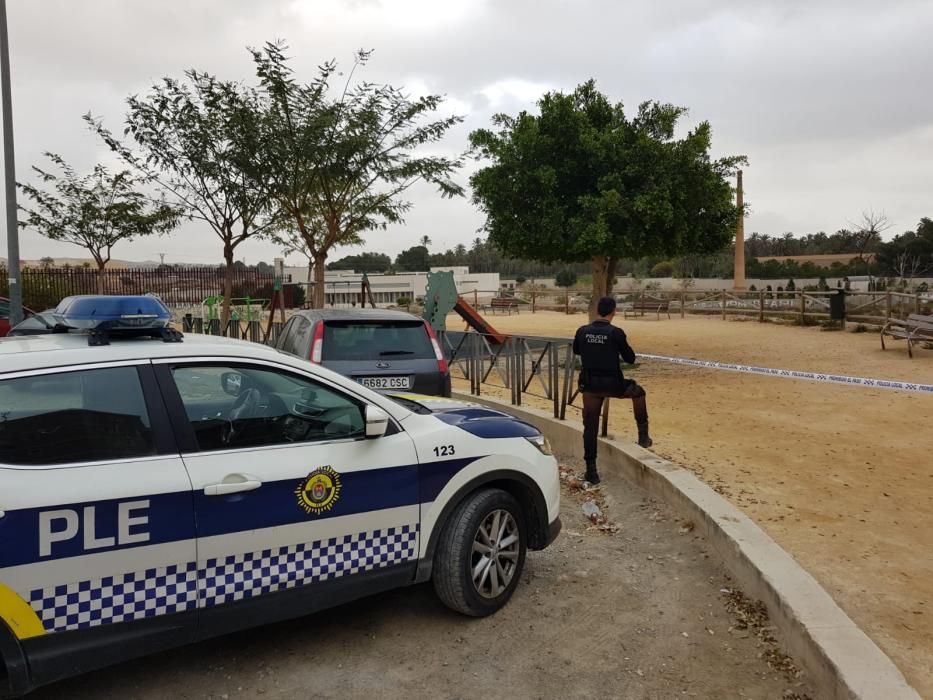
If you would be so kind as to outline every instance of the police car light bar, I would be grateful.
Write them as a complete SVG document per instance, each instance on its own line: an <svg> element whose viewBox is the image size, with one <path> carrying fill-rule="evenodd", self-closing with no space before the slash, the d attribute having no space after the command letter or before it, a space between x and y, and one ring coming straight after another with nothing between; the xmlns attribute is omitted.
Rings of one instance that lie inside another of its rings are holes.
<svg viewBox="0 0 933 700"><path fill-rule="evenodd" d="M169 327L171 313L161 300L154 296L128 296L83 295L67 297L61 301L53 314L57 323L68 328L89 331L89 345L108 345L110 336L143 336L158 337L167 342L180 342L182 335Z"/></svg>

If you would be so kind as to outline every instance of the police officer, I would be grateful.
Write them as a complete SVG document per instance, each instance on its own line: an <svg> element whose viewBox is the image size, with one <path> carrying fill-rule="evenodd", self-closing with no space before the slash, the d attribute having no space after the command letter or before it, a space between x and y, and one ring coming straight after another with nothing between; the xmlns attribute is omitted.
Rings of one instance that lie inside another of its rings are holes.
<svg viewBox="0 0 933 700"><path fill-rule="evenodd" d="M638 428L638 444L647 448L653 444L649 434L645 390L633 380L624 378L620 367L619 358L630 364L635 363L636 355L629 345L622 329L611 324L616 312L616 301L611 297L602 297L597 304L598 318L577 330L573 344L573 353L580 355L582 366L579 379L579 388L583 396L584 456L586 467L585 480L595 485L600 481L596 465L598 425L604 398L632 398L634 415Z"/></svg>

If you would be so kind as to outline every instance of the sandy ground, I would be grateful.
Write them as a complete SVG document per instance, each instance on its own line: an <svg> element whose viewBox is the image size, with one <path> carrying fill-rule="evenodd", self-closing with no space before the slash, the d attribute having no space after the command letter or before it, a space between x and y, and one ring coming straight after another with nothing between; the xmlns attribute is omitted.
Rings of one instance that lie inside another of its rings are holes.
<svg viewBox="0 0 933 700"><path fill-rule="evenodd" d="M510 604L492 617L476 621L448 611L426 585L380 595L310 617L263 627L110 668L39 690L33 698L221 698L464 698L487 697L542 698L798 698L813 698L812 691L777 649L766 620L756 620L755 610L741 605L735 611L731 583L702 540L661 506L623 482L605 485L598 495L611 524L621 529L611 534L594 530L582 514L581 503L592 495L565 488L562 509L564 532L549 550L529 554L523 580Z"/></svg>
<svg viewBox="0 0 933 700"><path fill-rule="evenodd" d="M691 469L751 516L823 584L850 616L889 654L924 698L933 696L933 396L698 369L646 361L629 374L647 388L655 452ZM875 378L933 383L933 351L918 349L911 361L902 342L882 352L877 333L825 332L817 329L689 316L685 319L618 320L636 351ZM585 316L544 313L489 317L498 330L534 335L569 336ZM628 405L614 401L609 431L618 438L633 439L636 431ZM448 328L462 329L460 319L451 318Z"/></svg>

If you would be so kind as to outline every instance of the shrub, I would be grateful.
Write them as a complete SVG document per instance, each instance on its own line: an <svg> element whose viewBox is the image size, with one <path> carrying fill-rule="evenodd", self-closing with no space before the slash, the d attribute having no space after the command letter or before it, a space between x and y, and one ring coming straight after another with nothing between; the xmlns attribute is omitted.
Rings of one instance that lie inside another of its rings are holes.
<svg viewBox="0 0 933 700"><path fill-rule="evenodd" d="M659 278L672 277L674 272L674 266L672 262L666 260L656 263L650 270L649 275L652 277Z"/></svg>
<svg viewBox="0 0 933 700"><path fill-rule="evenodd" d="M567 288L574 286L577 282L578 278L576 272L569 268L565 268L557 272L555 280L556 285L560 287Z"/></svg>
<svg viewBox="0 0 933 700"><path fill-rule="evenodd" d="M299 284L299 285L292 285L292 300L294 308L302 308L306 299L306 292L305 287Z"/></svg>
<svg viewBox="0 0 933 700"><path fill-rule="evenodd" d="M396 303L399 306L407 306L411 303L411 299L405 296L401 296L397 298Z"/></svg>
<svg viewBox="0 0 933 700"><path fill-rule="evenodd" d="M787 292L788 291L795 291L796 287L795 283L793 279L789 279L787 284L785 288Z"/></svg>

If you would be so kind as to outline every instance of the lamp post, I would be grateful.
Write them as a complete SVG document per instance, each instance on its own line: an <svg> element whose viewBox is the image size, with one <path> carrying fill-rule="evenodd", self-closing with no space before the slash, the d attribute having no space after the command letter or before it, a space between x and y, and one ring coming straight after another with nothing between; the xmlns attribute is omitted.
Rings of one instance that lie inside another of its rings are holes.
<svg viewBox="0 0 933 700"><path fill-rule="evenodd" d="M740 217L737 224L735 242L734 267L734 280L733 289L737 291L744 291L746 286L745 270L744 227L743 174L742 169L737 171L736 204L740 212Z"/></svg>
<svg viewBox="0 0 933 700"><path fill-rule="evenodd" d="M6 0L0 0L0 99L2 99L2 117L6 210L6 223L8 243L8 273L10 308L10 324L14 325L22 321L22 289L20 277L18 226L12 118L9 49L7 23Z"/></svg>

